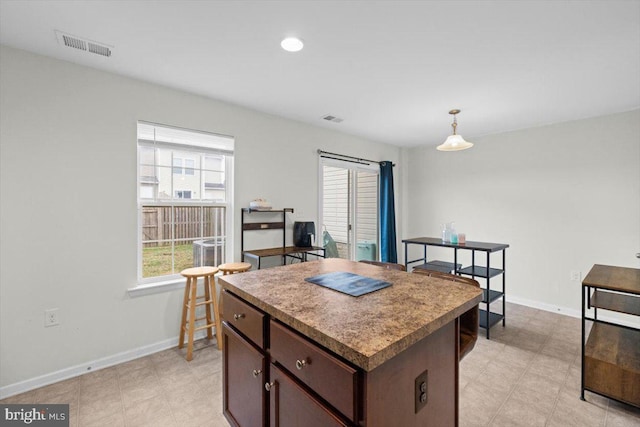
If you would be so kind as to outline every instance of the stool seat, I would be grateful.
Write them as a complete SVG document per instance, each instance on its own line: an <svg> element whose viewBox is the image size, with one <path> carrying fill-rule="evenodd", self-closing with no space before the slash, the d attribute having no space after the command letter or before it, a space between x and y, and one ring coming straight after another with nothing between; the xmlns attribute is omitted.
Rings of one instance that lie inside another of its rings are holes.
<svg viewBox="0 0 640 427"><path fill-rule="evenodd" d="M187 350L186 361L192 360L193 354L193 344L195 331L206 329L208 340L213 338L212 328L215 326L218 349L222 349L222 339L220 317L219 313L214 279L214 275L219 271L217 267L204 266L202 267L195 267L182 270L180 274L186 278L182 311L182 317L178 347L183 349L185 336L187 334ZM204 287L204 295L197 296L197 283L199 277L203 277ZM204 305L205 311L205 317L196 317L196 307ZM195 323L202 320L206 321L205 325L196 327Z"/></svg>
<svg viewBox="0 0 640 427"><path fill-rule="evenodd" d="M219 265L218 268L219 271L223 272L224 275L245 272L251 269L252 265L250 263L242 262L234 262L230 263L227 263Z"/></svg>
<svg viewBox="0 0 640 427"><path fill-rule="evenodd" d="M195 267L182 270L180 274L185 277L202 277L212 275L218 272L219 270L218 268L209 266L204 266L202 267Z"/></svg>

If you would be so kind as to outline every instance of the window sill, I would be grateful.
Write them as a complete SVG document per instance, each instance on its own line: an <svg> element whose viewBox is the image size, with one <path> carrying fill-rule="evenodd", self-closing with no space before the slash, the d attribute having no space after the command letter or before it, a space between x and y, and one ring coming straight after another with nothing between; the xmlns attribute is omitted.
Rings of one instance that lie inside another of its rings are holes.
<svg viewBox="0 0 640 427"><path fill-rule="evenodd" d="M140 284L127 290L128 294L132 298L148 295L169 292L181 289L184 289L185 283L185 278L176 278L168 280L150 283Z"/></svg>

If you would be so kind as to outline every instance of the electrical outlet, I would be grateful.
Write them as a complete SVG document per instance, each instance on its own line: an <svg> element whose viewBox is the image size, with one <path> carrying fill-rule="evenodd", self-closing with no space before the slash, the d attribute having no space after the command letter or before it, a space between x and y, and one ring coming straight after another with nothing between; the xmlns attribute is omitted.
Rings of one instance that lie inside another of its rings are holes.
<svg viewBox="0 0 640 427"><path fill-rule="evenodd" d="M415 401L415 413L417 413L426 406L427 402L428 378L428 370L426 370L417 377L416 376L415 383L414 393Z"/></svg>
<svg viewBox="0 0 640 427"><path fill-rule="evenodd" d="M570 274L570 280L573 281L581 281L581 272L579 271L571 271Z"/></svg>
<svg viewBox="0 0 640 427"><path fill-rule="evenodd" d="M53 308L55 309L51 309L45 310L45 318L44 325L45 327L49 327L59 325L59 309L57 308Z"/></svg>

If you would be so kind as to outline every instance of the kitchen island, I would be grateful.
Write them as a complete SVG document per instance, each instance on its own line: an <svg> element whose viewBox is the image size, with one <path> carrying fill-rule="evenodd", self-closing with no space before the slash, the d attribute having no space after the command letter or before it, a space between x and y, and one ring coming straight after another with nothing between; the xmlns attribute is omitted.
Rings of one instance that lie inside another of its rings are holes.
<svg viewBox="0 0 640 427"><path fill-rule="evenodd" d="M435 278L385 269L371 265L338 259L327 259L221 277L223 330L223 410L230 423L236 426L322 427L331 426L457 426L458 338L458 316L477 305L483 296L480 289ZM392 283L389 287L358 297L354 297L307 282L305 278L331 272L347 272Z"/></svg>

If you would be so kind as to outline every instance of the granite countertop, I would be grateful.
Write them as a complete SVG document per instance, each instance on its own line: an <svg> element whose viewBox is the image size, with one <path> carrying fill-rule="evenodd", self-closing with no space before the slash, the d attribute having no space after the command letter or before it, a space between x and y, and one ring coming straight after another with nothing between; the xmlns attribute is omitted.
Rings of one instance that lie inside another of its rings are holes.
<svg viewBox="0 0 640 427"><path fill-rule="evenodd" d="M314 261L218 277L221 286L239 296L285 324L365 370L369 372L481 302L483 292L478 288L417 274L385 269L367 264L339 259L323 259ZM304 281L308 277L336 271L349 272L390 282L392 286L358 297L354 297Z"/></svg>

